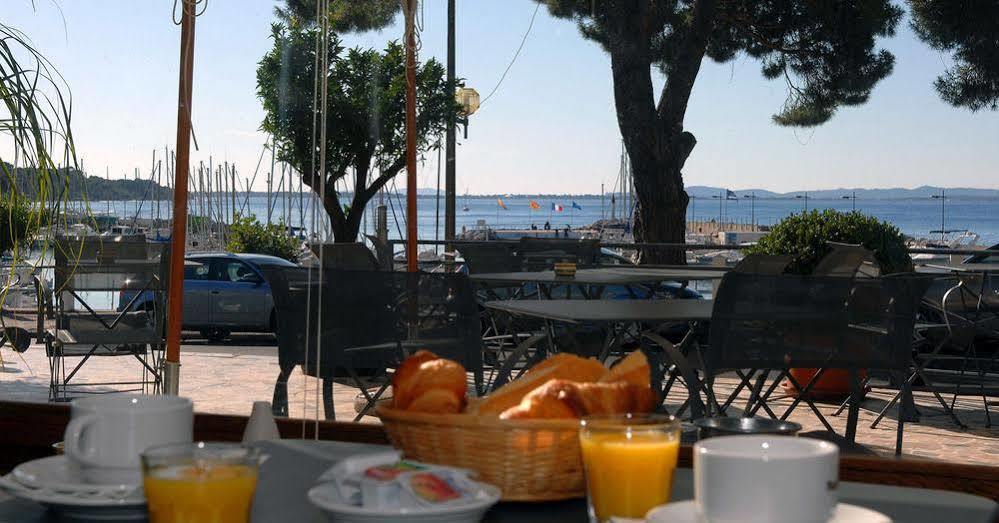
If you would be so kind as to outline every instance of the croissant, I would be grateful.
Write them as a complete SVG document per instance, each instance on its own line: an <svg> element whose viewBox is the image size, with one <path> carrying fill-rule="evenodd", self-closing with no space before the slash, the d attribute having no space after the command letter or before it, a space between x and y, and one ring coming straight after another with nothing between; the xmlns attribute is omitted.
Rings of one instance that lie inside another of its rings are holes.
<svg viewBox="0 0 999 523"><path fill-rule="evenodd" d="M563 380L551 380L525 396L519 405L509 408L500 415L500 419L543 419L578 418L589 415L635 413L651 411L655 405L655 396L648 386L641 386L623 381L608 383L579 383Z"/></svg>
<svg viewBox="0 0 999 523"><path fill-rule="evenodd" d="M394 408L418 412L441 413L458 413L464 408L467 385L465 368L458 363L447 359L440 358L431 352L422 349L405 360L394 374L392 381Z"/></svg>
<svg viewBox="0 0 999 523"><path fill-rule="evenodd" d="M639 350L636 350L620 361L605 374L598 382L610 382L625 381L637 387L634 392L642 405L648 404L654 406L657 401L657 393L653 391L650 366L644 353Z"/></svg>
<svg viewBox="0 0 999 523"><path fill-rule="evenodd" d="M468 412L473 414L488 415L496 416L510 408L518 405L526 395L540 386L553 379L566 380L577 382L589 382L596 381L607 373L607 369L596 359L581 357L566 353L560 353L552 356L534 366L523 376L503 386L491 394L469 405Z"/></svg>
<svg viewBox="0 0 999 523"><path fill-rule="evenodd" d="M625 381L640 386L650 387L651 381L650 367L647 359L644 353L640 350L636 350L621 360L597 381L606 382Z"/></svg>

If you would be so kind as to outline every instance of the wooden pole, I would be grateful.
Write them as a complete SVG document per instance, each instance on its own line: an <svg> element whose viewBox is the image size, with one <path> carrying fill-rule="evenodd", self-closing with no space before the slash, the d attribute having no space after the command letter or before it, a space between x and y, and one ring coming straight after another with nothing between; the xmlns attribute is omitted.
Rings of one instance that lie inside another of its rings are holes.
<svg viewBox="0 0 999 523"><path fill-rule="evenodd" d="M407 82L406 97L406 152L407 174L407 239L406 248L407 268L408 272L418 272L417 247L417 194L416 151L416 117L415 112L416 98L415 94L416 74L415 54L416 50L414 22L417 0L406 0L405 26L406 30L406 78Z"/></svg>
<svg viewBox="0 0 999 523"><path fill-rule="evenodd" d="M445 240L450 241L455 240L456 219L456 122L453 113L449 113L446 131L445 158L445 227L444 232ZM447 17L447 81L449 86L453 86L455 81L455 0L448 0ZM446 246L446 251L452 251L451 246Z"/></svg>
<svg viewBox="0 0 999 523"><path fill-rule="evenodd" d="M176 395L179 389L180 347L183 306L184 263L186 243L186 221L188 198L188 182L190 151L193 68L195 33L195 4L187 0L182 0L179 88L177 118L177 165L175 174L171 247L170 256L170 273L168 297L167 332L167 346L163 377L164 393Z"/></svg>

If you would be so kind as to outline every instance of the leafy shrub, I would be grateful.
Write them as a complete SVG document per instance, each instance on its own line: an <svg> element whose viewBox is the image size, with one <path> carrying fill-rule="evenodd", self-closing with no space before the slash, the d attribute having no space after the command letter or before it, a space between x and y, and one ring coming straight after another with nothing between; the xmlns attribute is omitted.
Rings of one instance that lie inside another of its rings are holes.
<svg viewBox="0 0 999 523"><path fill-rule="evenodd" d="M226 248L229 252L265 254L282 258L296 263L299 250L299 240L287 234L284 225L272 224L268 225L260 223L255 216L251 215L246 217L238 216L230 227Z"/></svg>
<svg viewBox="0 0 999 523"><path fill-rule="evenodd" d="M18 244L24 245L38 220L32 217L32 211L28 201L15 195L0 196L0 254L4 254L12 249Z"/></svg>
<svg viewBox="0 0 999 523"><path fill-rule="evenodd" d="M897 227L856 211L847 213L830 210L814 211L787 216L756 244L747 250L746 254L783 255L794 255L787 272L795 274L810 274L817 264L831 249L827 242L859 244L873 252L883 274L913 271L913 265L905 244L905 239Z"/></svg>

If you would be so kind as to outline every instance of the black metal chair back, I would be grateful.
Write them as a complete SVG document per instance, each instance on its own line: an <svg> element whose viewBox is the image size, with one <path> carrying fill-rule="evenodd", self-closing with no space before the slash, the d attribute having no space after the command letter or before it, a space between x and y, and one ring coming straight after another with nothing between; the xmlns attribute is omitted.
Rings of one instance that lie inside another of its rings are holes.
<svg viewBox="0 0 999 523"><path fill-rule="evenodd" d="M144 240L91 237L76 238L59 237L54 244L54 315L56 331L66 331L71 339L80 344L161 344L165 330L165 292L168 286L169 245L161 243L148 243ZM137 303L152 304L139 309ZM132 296L121 302L122 296Z"/></svg>
<svg viewBox="0 0 999 523"><path fill-rule="evenodd" d="M926 278L906 277L864 278L860 279L825 276L767 275L732 272L724 276L714 303L709 336L710 347L703 356L705 367L710 373L712 369L753 367L764 368L813 367L855 369L905 369L910 360L913 325L919 302L929 283Z"/></svg>
<svg viewBox="0 0 999 523"><path fill-rule="evenodd" d="M804 402L831 433L832 427L810 399L810 389L827 369L848 369L853 377L846 435L850 441L854 437L861 394L858 373L861 369L898 373L908 370L911 363L915 320L920 301L931 280L915 275L899 275L877 278L828 276L764 275L733 272L725 275L715 298L709 335L709 347L702 355L710 406L717 403L713 396L713 376L726 369L772 369L781 371L767 392L759 397L759 388L755 389L751 401L765 407L767 398L785 376L800 393L779 418L786 419L800 402ZM810 382L801 385L788 371L792 368L819 368ZM898 423L896 451L901 451L903 424ZM746 411L750 416L755 409Z"/></svg>
<svg viewBox="0 0 999 523"><path fill-rule="evenodd" d="M328 380L348 378L359 387L358 375L376 376L388 368L394 368L405 355L423 348L462 364L475 375L477 384L481 384L482 368L481 330L475 296L467 276L455 273L411 273L380 271L321 270L304 268L273 268L265 271L275 302L280 367L286 370L302 364L305 374Z"/></svg>
<svg viewBox="0 0 999 523"><path fill-rule="evenodd" d="M793 259L793 256L779 255L748 254L733 267L734 272L754 274L764 274L777 275L782 274Z"/></svg>
<svg viewBox="0 0 999 523"><path fill-rule="evenodd" d="M600 251L600 239L565 239L522 237L519 242L517 252L522 261L522 270L532 271L551 270L554 263L559 262L571 262L581 266L591 266L596 264Z"/></svg>
<svg viewBox="0 0 999 523"><path fill-rule="evenodd" d="M515 246L511 243L499 241L485 242L464 242L458 245L457 249L461 254L470 274L478 274L519 271L521 267L519 259L515 251Z"/></svg>
<svg viewBox="0 0 999 523"><path fill-rule="evenodd" d="M307 375L328 378L347 377L344 350L351 347L374 345L393 342L401 336L396 327L397 323L391 303L391 295L383 285L362 285L359 279L333 278L335 271L299 267L287 268L265 268L265 275L270 286L275 305L280 365L283 369L300 364Z"/></svg>

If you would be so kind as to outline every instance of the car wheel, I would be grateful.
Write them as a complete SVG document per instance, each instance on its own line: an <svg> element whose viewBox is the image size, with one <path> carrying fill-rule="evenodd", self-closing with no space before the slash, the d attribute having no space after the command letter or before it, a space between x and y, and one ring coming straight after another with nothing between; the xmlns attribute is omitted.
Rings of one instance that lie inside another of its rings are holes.
<svg viewBox="0 0 999 523"><path fill-rule="evenodd" d="M228 330L220 328L211 328L209 329L204 329L200 331L201 335L205 338L210 342L220 342L225 340L230 334Z"/></svg>

